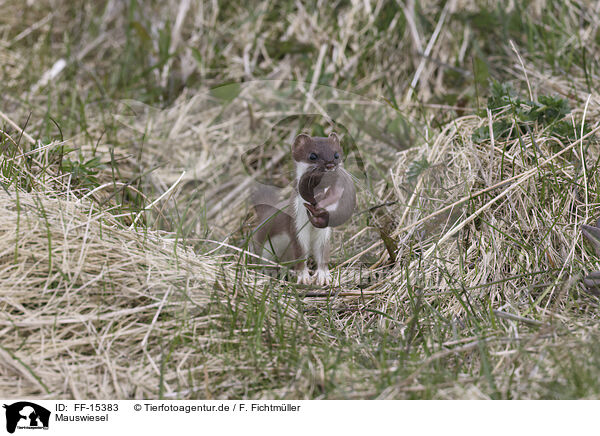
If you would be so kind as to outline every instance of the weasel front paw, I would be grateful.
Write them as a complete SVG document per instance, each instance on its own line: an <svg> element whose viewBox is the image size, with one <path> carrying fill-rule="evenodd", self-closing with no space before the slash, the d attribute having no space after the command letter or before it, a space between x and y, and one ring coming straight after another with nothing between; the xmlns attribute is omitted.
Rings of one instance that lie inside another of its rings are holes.
<svg viewBox="0 0 600 436"><path fill-rule="evenodd" d="M327 227L329 220L329 212L325 209L316 207L310 204L304 203L304 206L307 210L307 214L310 221L313 225L318 228L323 228Z"/></svg>
<svg viewBox="0 0 600 436"><path fill-rule="evenodd" d="M320 286L327 286L331 284L331 275L329 270L327 269L317 269L316 274L316 283Z"/></svg>
<svg viewBox="0 0 600 436"><path fill-rule="evenodd" d="M305 268L298 273L297 279L297 283L301 284L308 285L312 283L312 278L308 269L306 268Z"/></svg>

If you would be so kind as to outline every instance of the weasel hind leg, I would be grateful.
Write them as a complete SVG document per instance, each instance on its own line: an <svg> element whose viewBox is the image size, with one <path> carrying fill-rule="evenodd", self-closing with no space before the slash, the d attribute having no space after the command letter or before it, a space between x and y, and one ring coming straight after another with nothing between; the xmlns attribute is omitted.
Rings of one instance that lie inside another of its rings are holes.
<svg viewBox="0 0 600 436"><path fill-rule="evenodd" d="M296 214L293 231L295 231L295 237L293 241L294 247L294 255L295 259L301 259L295 266L298 278L298 283L309 285L313 283L313 278L310 274L306 261L310 252L311 230L312 227L308 220L308 216L304 208L302 199L299 196L296 198L295 209Z"/></svg>
<svg viewBox="0 0 600 436"><path fill-rule="evenodd" d="M312 284L313 278L310 274L307 264L306 260L308 253L308 244L302 244L306 241L301 238L301 234L299 233L297 238L292 239L292 244L295 262L294 269L297 275L297 283L307 285Z"/></svg>
<svg viewBox="0 0 600 436"><path fill-rule="evenodd" d="M317 270L315 275L317 284L321 286L328 286L331 282L331 274L329 270L330 244L331 228L327 227L327 228L315 230L315 239L313 245L313 253L317 266Z"/></svg>

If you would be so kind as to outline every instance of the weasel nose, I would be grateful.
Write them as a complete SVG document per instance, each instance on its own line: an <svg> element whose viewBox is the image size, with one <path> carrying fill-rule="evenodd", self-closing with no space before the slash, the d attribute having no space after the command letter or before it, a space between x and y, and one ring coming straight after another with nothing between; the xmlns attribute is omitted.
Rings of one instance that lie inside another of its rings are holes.
<svg viewBox="0 0 600 436"><path fill-rule="evenodd" d="M335 168L335 164L333 163L328 163L324 165L327 170L331 170Z"/></svg>

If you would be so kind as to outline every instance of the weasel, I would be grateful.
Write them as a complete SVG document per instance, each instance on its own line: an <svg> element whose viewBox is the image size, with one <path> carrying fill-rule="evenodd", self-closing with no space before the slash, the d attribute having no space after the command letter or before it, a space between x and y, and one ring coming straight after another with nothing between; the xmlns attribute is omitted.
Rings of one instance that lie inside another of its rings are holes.
<svg viewBox="0 0 600 436"><path fill-rule="evenodd" d="M296 137L292 146L292 155L295 165L294 193L289 202L278 202L277 188L264 186L253 194L252 201L260 223L255 230L253 237L254 251L261 256L287 262L295 262L298 283L309 284L315 281L319 285L329 285L331 281L329 266L331 228L341 225L351 217L355 207L355 189L351 177L343 168L343 155L339 139L334 132L327 137L312 137L303 133ZM317 265L315 276L311 276L305 260L312 254Z"/></svg>

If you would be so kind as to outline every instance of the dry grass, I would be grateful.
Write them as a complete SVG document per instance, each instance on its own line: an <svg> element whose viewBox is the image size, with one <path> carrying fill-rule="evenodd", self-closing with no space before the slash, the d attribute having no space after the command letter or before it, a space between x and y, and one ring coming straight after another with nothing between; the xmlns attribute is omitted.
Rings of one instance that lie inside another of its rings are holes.
<svg viewBox="0 0 600 436"><path fill-rule="evenodd" d="M597 267L598 259L581 239L580 224L595 222L600 186L598 178L600 99L593 89L598 80L598 14L583 2L533 2L526 8L457 0L445 2L359 2L316 8L257 1L247 10L212 2L105 2L77 7L63 1L35 3L12 14L0 25L3 92L0 151L0 290L0 397L98 398L599 398L598 298L580 280ZM337 284L330 290L300 287L283 279L269 277L255 267L261 261L243 253L252 224L245 198L254 181L287 187L293 174L288 149L292 137L300 131L341 133L348 153L347 168L358 178L359 210L351 222L334 233L333 273ZM559 94L572 108L558 130L556 120L528 119L512 104L486 107L490 78L514 83L521 100L536 100Z"/></svg>
<svg viewBox="0 0 600 436"><path fill-rule="evenodd" d="M98 211L90 201L78 201L69 191L59 198L36 192L29 193L13 191L0 193L0 208L4 224L1 235L0 258L2 262L2 312L1 381L3 395L19 397L27 396L85 398L138 398L155 396L159 379L165 396L178 396L191 370L206 374L228 368L216 355L194 370L198 357L182 344L190 342L197 351L231 340L228 324L212 308L235 303L237 315L243 317L248 304L243 297L248 285L257 285L237 276L230 266L219 262L219 257L199 255L177 243L162 232L128 228L117 222L109 212ZM232 290L241 297L229 294Z"/></svg>

